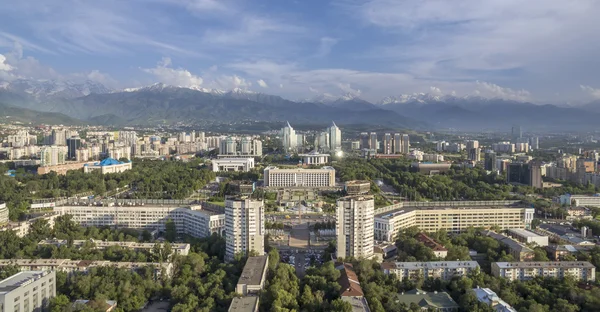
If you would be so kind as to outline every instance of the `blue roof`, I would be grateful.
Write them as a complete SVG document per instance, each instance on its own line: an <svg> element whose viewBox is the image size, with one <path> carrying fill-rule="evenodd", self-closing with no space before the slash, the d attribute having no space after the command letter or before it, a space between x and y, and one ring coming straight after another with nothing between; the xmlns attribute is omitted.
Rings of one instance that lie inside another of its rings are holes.
<svg viewBox="0 0 600 312"><path fill-rule="evenodd" d="M124 164L124 162L119 161L113 158L108 157L100 162L98 162L94 163L94 166L108 166L115 165ZM88 164L84 165L87 166L87 165Z"/></svg>

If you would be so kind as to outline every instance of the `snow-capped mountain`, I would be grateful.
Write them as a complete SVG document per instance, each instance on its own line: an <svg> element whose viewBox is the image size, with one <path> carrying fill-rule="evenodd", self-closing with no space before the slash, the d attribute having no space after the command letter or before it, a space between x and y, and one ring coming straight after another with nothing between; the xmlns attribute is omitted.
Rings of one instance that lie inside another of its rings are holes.
<svg viewBox="0 0 600 312"><path fill-rule="evenodd" d="M340 101L348 101L360 98L357 95L349 93L343 94L339 96L337 96L327 93L323 93L307 99L299 100L299 102L306 103L312 103L327 104Z"/></svg>
<svg viewBox="0 0 600 312"><path fill-rule="evenodd" d="M418 102L422 103L439 102L446 100L450 96L446 95L446 96L435 95L427 93L414 93L412 94L404 94L397 96L389 96L382 99L376 104L383 105L401 103Z"/></svg>
<svg viewBox="0 0 600 312"><path fill-rule="evenodd" d="M100 83L87 80L82 82L65 81L57 80L44 80L18 79L13 81L4 81L0 83L0 88L11 92L29 95L30 96L38 100L45 100L55 98L70 99L85 96L92 94L100 94L109 93L112 91Z"/></svg>

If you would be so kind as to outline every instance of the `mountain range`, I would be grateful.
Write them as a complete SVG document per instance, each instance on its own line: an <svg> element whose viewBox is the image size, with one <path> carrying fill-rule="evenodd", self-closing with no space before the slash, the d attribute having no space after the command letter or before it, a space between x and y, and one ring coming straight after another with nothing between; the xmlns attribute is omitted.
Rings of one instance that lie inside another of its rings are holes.
<svg viewBox="0 0 600 312"><path fill-rule="evenodd" d="M14 116L16 109L22 109L30 114L34 112L54 113L64 117L53 120L106 125L154 125L164 123L186 123L217 124L247 121L284 122L319 125L335 120L339 124L359 124L397 128L477 130L486 129L508 129L514 124L518 124L529 130L582 130L595 127L600 117L600 101L577 107L563 107L473 96L462 97L419 93L385 97L373 104L349 93L338 98L326 95L309 100L293 101L277 96L240 89L227 91L211 89L178 87L159 83L145 87L120 90L112 90L98 83L90 81L79 83L64 81L19 79L11 82L0 82L0 116L5 115L8 107Z"/></svg>

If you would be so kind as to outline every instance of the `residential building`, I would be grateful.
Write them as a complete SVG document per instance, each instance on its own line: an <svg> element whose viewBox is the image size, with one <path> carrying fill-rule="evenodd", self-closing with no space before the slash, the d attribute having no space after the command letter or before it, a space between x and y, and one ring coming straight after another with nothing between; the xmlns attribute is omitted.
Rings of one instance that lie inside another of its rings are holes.
<svg viewBox="0 0 600 312"><path fill-rule="evenodd" d="M248 257L240 277L236 286L236 293L246 296L251 294L256 295L263 289L267 274L268 262L268 255L264 255L262 256L252 257Z"/></svg>
<svg viewBox="0 0 600 312"><path fill-rule="evenodd" d="M377 133L375 132L371 132L369 135L369 149L372 150L377 151L379 148L379 143L377 139Z"/></svg>
<svg viewBox="0 0 600 312"><path fill-rule="evenodd" d="M422 243L433 251L434 255L438 258L442 258L442 259L446 258L448 251L444 246L440 244L430 237L424 233L419 233L416 238L418 241Z"/></svg>
<svg viewBox="0 0 600 312"><path fill-rule="evenodd" d="M300 168L296 169L280 169L276 167L267 167L264 171L264 187L295 187L308 188L331 187L335 187L335 168L326 166L319 169L304 169Z"/></svg>
<svg viewBox="0 0 600 312"><path fill-rule="evenodd" d="M516 228L529 228L533 219L534 208L516 207L520 202L515 201L441 201L439 202L404 202L378 209L375 218L375 226L374 231L376 240L393 241L401 230L408 227L417 226L422 232L433 233L440 229L455 233L463 231L470 227L490 227L497 224L501 229Z"/></svg>
<svg viewBox="0 0 600 312"><path fill-rule="evenodd" d="M48 310L50 299L56 296L56 273L53 271L24 271L0 281L0 311L5 312L35 311Z"/></svg>
<svg viewBox="0 0 600 312"><path fill-rule="evenodd" d="M517 310L513 308L507 303L503 300L494 292L488 288L482 288L476 287L478 288L473 289L478 300L479 301L488 305L493 308L497 312L517 312Z"/></svg>
<svg viewBox="0 0 600 312"><path fill-rule="evenodd" d="M500 143L496 143L492 144L492 150L497 153L514 153L515 151L515 144L513 144L509 142L498 142Z"/></svg>
<svg viewBox="0 0 600 312"><path fill-rule="evenodd" d="M496 153L492 151L489 151L485 153L484 167L485 170L492 171L498 171L498 169L496 157Z"/></svg>
<svg viewBox="0 0 600 312"><path fill-rule="evenodd" d="M287 121L286 125L281 131L282 144L285 152L288 152L296 150L299 144L298 144L297 140L298 138L295 131Z"/></svg>
<svg viewBox="0 0 600 312"><path fill-rule="evenodd" d="M531 137L529 140L529 144L531 149L535 150L539 149L539 138L537 137Z"/></svg>
<svg viewBox="0 0 600 312"><path fill-rule="evenodd" d="M480 155L479 142L476 140L468 140L466 143L466 148L468 155L468 159L474 161L480 161Z"/></svg>
<svg viewBox="0 0 600 312"><path fill-rule="evenodd" d="M340 296L342 300L348 302L352 307L352 312L370 312L369 307L363 292L358 278L356 274L353 269L352 264L344 263L336 267L341 273L339 278L337 282L341 286L341 290Z"/></svg>
<svg viewBox="0 0 600 312"><path fill-rule="evenodd" d="M51 146L45 146L40 149L40 154L41 166L51 166L60 165L65 163L68 150L66 146L61 146L53 145Z"/></svg>
<svg viewBox="0 0 600 312"><path fill-rule="evenodd" d="M53 210L60 215L68 214L72 216L72 220L84 226L127 228L138 229L146 229L150 231L156 230L165 231L165 224L169 219L174 221L178 233L190 235L196 237L208 237L214 233L219 235L223 234L225 226L225 216L224 212L208 205L203 204L202 206L197 205L188 207L174 206L147 206L143 205L133 206L114 206L110 207L92 206L66 206L54 207Z"/></svg>
<svg viewBox="0 0 600 312"><path fill-rule="evenodd" d="M393 139L391 134L390 133L386 133L384 134L383 145L383 154L393 154Z"/></svg>
<svg viewBox="0 0 600 312"><path fill-rule="evenodd" d="M341 131L333 121L332 120L332 125L328 128L329 138L329 146L330 150L335 151L341 150L342 146L342 140L341 135L342 137Z"/></svg>
<svg viewBox="0 0 600 312"><path fill-rule="evenodd" d="M518 228L516 229L508 229L507 232L508 236L512 237L518 241L522 243L532 244L536 244L538 246L543 247L548 246L549 242L548 241L548 236L543 236L533 232L523 229Z"/></svg>
<svg viewBox="0 0 600 312"><path fill-rule="evenodd" d="M235 138L231 137L227 137L227 138L221 141L220 143L219 154L222 155L235 155L237 154L238 146L237 141Z"/></svg>
<svg viewBox="0 0 600 312"><path fill-rule="evenodd" d="M403 303L408 307L415 305L419 306L423 311L446 312L455 312L459 311L459 306L451 297L448 293L441 291L428 292L418 289L414 289L397 295L396 296L396 302Z"/></svg>
<svg viewBox="0 0 600 312"><path fill-rule="evenodd" d="M370 149L370 138L369 133L365 132L364 132L360 134L359 148L362 149Z"/></svg>
<svg viewBox="0 0 600 312"><path fill-rule="evenodd" d="M71 242L71 246L77 248L81 248L85 246L89 246L93 249L97 249L99 250L117 246L126 249L138 251L152 251L155 247L157 243L145 243L122 241L107 241L90 239L88 240L74 240ZM188 256L190 249L190 244L184 243L171 243L170 245L174 254L184 256ZM43 240L38 243L38 246L51 245L58 247L62 246L66 246L70 243L66 240L51 239L49 240Z"/></svg>
<svg viewBox="0 0 600 312"><path fill-rule="evenodd" d="M515 261L531 261L535 256L534 251L530 248L504 235L497 233L493 231L484 230L481 234L493 238L498 241L501 245L505 246Z"/></svg>
<svg viewBox="0 0 600 312"><path fill-rule="evenodd" d="M410 139L408 134L403 134L402 137L402 153L404 154L408 154L410 149Z"/></svg>
<svg viewBox="0 0 600 312"><path fill-rule="evenodd" d="M429 278L445 280L449 280L457 276L466 276L471 272L479 268L477 261L435 261L431 262L385 262L381 264L384 275L394 274L400 280L408 279L411 280L416 280L420 278L427 279Z"/></svg>
<svg viewBox="0 0 600 312"><path fill-rule="evenodd" d="M237 253L246 254L251 251L255 251L259 256L264 254L264 237L265 233L264 224L264 204L262 200L257 200L242 196L227 198L225 202L225 215L226 249L225 260L232 261Z"/></svg>
<svg viewBox="0 0 600 312"><path fill-rule="evenodd" d="M212 159L212 168L213 172L222 172L233 171L248 172L252 170L255 166L254 158L223 158L219 159Z"/></svg>
<svg viewBox="0 0 600 312"><path fill-rule="evenodd" d="M400 133L395 133L394 136L393 153L396 154L402 153L403 149L402 148L402 137Z"/></svg>
<svg viewBox="0 0 600 312"><path fill-rule="evenodd" d="M259 296L245 296L243 297L234 297L227 312L259 312Z"/></svg>
<svg viewBox="0 0 600 312"><path fill-rule="evenodd" d="M373 257L374 251L373 227L374 223L374 197L369 195L361 195L359 196L349 196L341 198L337 200L336 218L337 256L339 258L351 257L369 259Z"/></svg>
<svg viewBox="0 0 600 312"><path fill-rule="evenodd" d="M70 274L78 272L87 272L90 268L99 267L110 267L127 269L132 270L136 270L147 267L152 267L154 270L155 279L163 275L163 274L167 277L172 276L173 270L173 264L169 262L156 263L146 262L114 262L102 260L98 261L88 260L54 259L5 259L0 261L0 267L11 266L17 266L23 271L58 271Z"/></svg>
<svg viewBox="0 0 600 312"><path fill-rule="evenodd" d="M111 158L105 158L104 160L90 164L85 164L83 167L85 173L91 173L89 172L99 171L103 174L114 173L118 173L133 169L132 168L132 161L125 162L121 161Z"/></svg>
<svg viewBox="0 0 600 312"><path fill-rule="evenodd" d="M552 277L560 279L569 276L579 281L595 281L595 276L596 270L595 266L588 262L580 261L561 261L559 262L549 261L547 262L493 262L491 267L492 275L506 278L511 281L519 280L520 281L531 280L537 276L544 277Z"/></svg>
<svg viewBox="0 0 600 312"><path fill-rule="evenodd" d="M7 207L5 202L0 202L0 226L7 224L8 224L9 220L9 211Z"/></svg>

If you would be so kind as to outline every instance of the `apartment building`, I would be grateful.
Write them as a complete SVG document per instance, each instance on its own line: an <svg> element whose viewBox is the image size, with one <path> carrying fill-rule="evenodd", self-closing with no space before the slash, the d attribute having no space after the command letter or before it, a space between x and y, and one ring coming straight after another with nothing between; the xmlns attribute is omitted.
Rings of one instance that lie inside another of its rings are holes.
<svg viewBox="0 0 600 312"><path fill-rule="evenodd" d="M2 202L0 202L0 225L4 225L8 223L9 221L9 211L6 205L6 203Z"/></svg>
<svg viewBox="0 0 600 312"><path fill-rule="evenodd" d="M187 234L196 237L207 237L214 233L222 235L225 227L225 214L221 211L205 206L192 206L188 208L184 207L170 206L114 206L110 207L92 206L62 206L58 207L54 207L54 211L61 215L71 214L74 221L84 226L94 226L98 227L107 226L123 228L143 229L164 231L166 222L170 219L174 221L178 233L183 234Z"/></svg>
<svg viewBox="0 0 600 312"><path fill-rule="evenodd" d="M520 281L531 280L537 276L544 277L552 277L561 279L567 276L569 276L579 281L595 281L596 267L589 262L579 261L561 261L559 262L549 261L547 262L494 262L491 267L492 275L499 277L503 277L511 281L519 280Z"/></svg>
<svg viewBox="0 0 600 312"><path fill-rule="evenodd" d="M97 267L111 267L135 270L141 269L149 266L153 268L155 277L159 277L163 274L169 278L173 272L173 264L169 262L158 263L142 262L115 262L100 260L101 261L83 260L59 259L0 259L0 267L11 266L17 266L23 271L60 271L69 274L79 272L87 272L90 268Z"/></svg>
<svg viewBox="0 0 600 312"><path fill-rule="evenodd" d="M50 299L56 296L56 273L52 271L27 271L20 272L6 279L0 281L0 311L5 312L25 312L47 310L49 305Z"/></svg>
<svg viewBox="0 0 600 312"><path fill-rule="evenodd" d="M513 238L522 243L531 244L536 244L537 246L544 247L549 245L548 236L543 236L533 232L523 229L507 229L507 235Z"/></svg>
<svg viewBox="0 0 600 312"><path fill-rule="evenodd" d="M456 276L465 276L474 270L479 268L477 261L435 261L433 262L385 262L381 265L384 275L394 274L400 280L408 279L411 280L415 280L419 278L427 279L429 278L445 280L449 280Z"/></svg>
<svg viewBox="0 0 600 312"><path fill-rule="evenodd" d="M374 222L374 197L370 195L363 195L361 196L349 196L341 198L337 200L336 218L337 258L351 257L368 259L373 257L374 253L374 232L373 228Z"/></svg>
<svg viewBox="0 0 600 312"><path fill-rule="evenodd" d="M265 233L264 222L264 204L262 200L256 200L243 196L227 198L225 202L225 221L226 243L226 252L225 257L226 261L232 261L235 255L239 253L246 254L251 251L255 251L260 255L264 255L264 237Z"/></svg>
<svg viewBox="0 0 600 312"><path fill-rule="evenodd" d="M293 187L308 188L331 187L335 187L335 169L332 167L326 166L319 169L304 169L300 168L294 169L280 169L276 167L267 167L264 171L264 187Z"/></svg>
<svg viewBox="0 0 600 312"><path fill-rule="evenodd" d="M375 215L375 222L374 235L376 240L393 241L402 229L416 225L421 231L429 233L442 229L455 233L463 231L470 227L489 227L497 224L501 229L518 228L529 228L533 219L534 208L514 207L519 201L449 201L445 202L405 202L378 209L379 213Z"/></svg>
<svg viewBox="0 0 600 312"><path fill-rule="evenodd" d="M516 261L529 261L533 259L535 255L534 251L530 248L509 237L492 231L484 230L481 234L490 237L496 240L507 248L509 252Z"/></svg>
<svg viewBox="0 0 600 312"><path fill-rule="evenodd" d="M236 293L246 296L250 294L258 295L259 291L263 289L267 274L268 262L268 255L262 255L264 256L252 257L248 257L248 258L244 267L241 275L236 286Z"/></svg>
<svg viewBox="0 0 600 312"><path fill-rule="evenodd" d="M137 251L152 251L156 244L157 243L145 243L121 241L106 241L90 239L91 240L76 240L72 241L72 247L80 248L88 244L88 246L93 246L93 249L104 249L117 246L125 249L129 249ZM171 248L174 254L185 256L189 254L190 248L190 244L182 243L171 243ZM48 240L43 240L38 243L38 246L53 245L59 247L69 244L67 240L50 239Z"/></svg>

